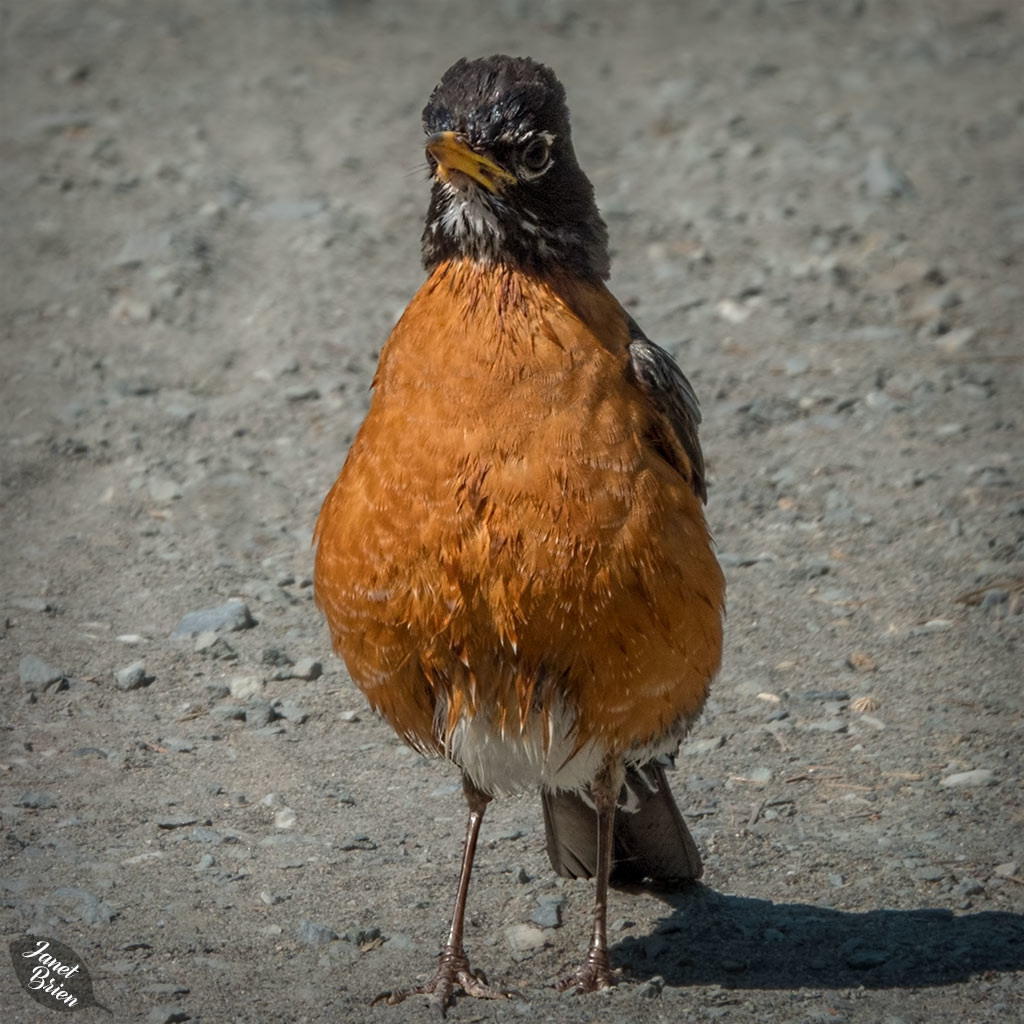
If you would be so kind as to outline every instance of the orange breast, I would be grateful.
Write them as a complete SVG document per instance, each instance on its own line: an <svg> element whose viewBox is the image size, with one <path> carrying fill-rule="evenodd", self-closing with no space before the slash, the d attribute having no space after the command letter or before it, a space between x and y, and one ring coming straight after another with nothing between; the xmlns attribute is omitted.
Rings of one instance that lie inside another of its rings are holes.
<svg viewBox="0 0 1024 1024"><path fill-rule="evenodd" d="M628 332L621 307L603 286L536 281L504 269L461 263L440 265L412 301L383 350L371 409L321 510L317 528L315 595L353 679L398 732L422 748L439 749L462 716L486 716L507 735L557 706L571 710L580 746L591 741L612 754L654 742L699 712L720 659L723 579L712 551L701 505L687 483L647 442L656 412L628 378Z"/></svg>

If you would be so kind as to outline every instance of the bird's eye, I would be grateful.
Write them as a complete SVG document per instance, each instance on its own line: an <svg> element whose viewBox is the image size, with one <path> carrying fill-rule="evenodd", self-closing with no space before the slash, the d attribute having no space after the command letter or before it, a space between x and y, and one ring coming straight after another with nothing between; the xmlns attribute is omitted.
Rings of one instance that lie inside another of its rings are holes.
<svg viewBox="0 0 1024 1024"><path fill-rule="evenodd" d="M549 142L544 136L539 136L532 139L522 152L521 159L523 168L531 174L539 174L545 169L549 161L551 147Z"/></svg>

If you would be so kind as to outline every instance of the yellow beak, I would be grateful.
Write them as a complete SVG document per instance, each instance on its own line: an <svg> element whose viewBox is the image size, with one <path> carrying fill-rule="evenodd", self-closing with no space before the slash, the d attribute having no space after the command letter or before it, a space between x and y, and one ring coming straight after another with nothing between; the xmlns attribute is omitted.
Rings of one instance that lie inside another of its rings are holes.
<svg viewBox="0 0 1024 1024"><path fill-rule="evenodd" d="M515 176L487 158L473 151L461 137L454 132L447 131L430 136L427 141L426 150L436 163L435 177L439 180L458 183L458 175L466 176L481 185L492 193L497 193L506 185L516 181Z"/></svg>

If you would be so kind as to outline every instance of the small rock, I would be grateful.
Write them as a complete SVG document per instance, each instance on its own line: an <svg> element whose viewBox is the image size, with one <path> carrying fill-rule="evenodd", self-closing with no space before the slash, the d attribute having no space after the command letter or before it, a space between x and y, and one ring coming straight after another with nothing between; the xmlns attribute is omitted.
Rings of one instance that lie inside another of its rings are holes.
<svg viewBox="0 0 1024 1024"><path fill-rule="evenodd" d="M23 656L19 662L19 677L23 685L31 692L37 693L46 691L52 687L59 689L66 688L66 680L63 672L50 665L35 655L29 654Z"/></svg>
<svg viewBox="0 0 1024 1024"><path fill-rule="evenodd" d="M70 903L74 903L77 914L82 922L89 925L109 924L117 915L116 911L108 904L103 901L94 893L83 889L72 887L63 887L55 891L52 898L61 906L66 906Z"/></svg>
<svg viewBox="0 0 1024 1024"><path fill-rule="evenodd" d="M151 1009L146 1016L146 1024L180 1024L180 1022L186 1022L192 1019L192 1015L180 1007L172 1005L159 1005Z"/></svg>
<svg viewBox="0 0 1024 1024"><path fill-rule="evenodd" d="M230 840L227 837L217 830L210 827L202 826L197 826L190 831L187 835L187 839L192 842L203 843L213 845L221 845Z"/></svg>
<svg viewBox="0 0 1024 1024"><path fill-rule="evenodd" d="M993 869L993 873L996 877L1005 878L1015 877L1019 875L1019 864L1014 861L1010 861L999 864Z"/></svg>
<svg viewBox="0 0 1024 1024"><path fill-rule="evenodd" d="M690 740L682 746L682 752L686 755L696 756L706 754L721 748L725 742L724 736Z"/></svg>
<svg viewBox="0 0 1024 1024"><path fill-rule="evenodd" d="M661 997L665 982L661 976L655 975L638 985L634 990L635 997L641 999L653 1000Z"/></svg>
<svg viewBox="0 0 1024 1024"><path fill-rule="evenodd" d="M548 941L543 930L535 925L523 923L510 926L505 929L505 936L511 948L517 952L526 952L542 948L547 945Z"/></svg>
<svg viewBox="0 0 1024 1024"><path fill-rule="evenodd" d="M230 703L217 705L211 708L209 714L215 719L220 721L243 720L246 718L246 707L243 705Z"/></svg>
<svg viewBox="0 0 1024 1024"><path fill-rule="evenodd" d="M835 717L827 719L808 723L806 727L808 730L836 734L845 733L848 729L848 722L840 718Z"/></svg>
<svg viewBox="0 0 1024 1024"><path fill-rule="evenodd" d="M274 703L274 709L277 715L295 724L302 724L307 721L309 716L300 706L295 700L284 700Z"/></svg>
<svg viewBox="0 0 1024 1024"><path fill-rule="evenodd" d="M158 828L169 830L185 827L196 824L199 820L197 816L191 815L180 815L178 816L166 816L156 819L155 822Z"/></svg>
<svg viewBox="0 0 1024 1024"><path fill-rule="evenodd" d="M305 680L314 680L320 677L322 673L322 663L312 658L301 658L295 664L292 669L292 677Z"/></svg>
<svg viewBox="0 0 1024 1024"><path fill-rule="evenodd" d="M798 355L787 358L784 364L784 370L787 376L793 377L802 375L808 372L810 368L810 362L805 356Z"/></svg>
<svg viewBox="0 0 1024 1024"><path fill-rule="evenodd" d="M294 660L285 652L275 647L265 647L261 653L261 663L277 667L290 667L294 665Z"/></svg>
<svg viewBox="0 0 1024 1024"><path fill-rule="evenodd" d="M869 155L861 180L862 191L869 199L895 199L913 194L914 190L910 180L891 161L888 155L881 148L875 148Z"/></svg>
<svg viewBox="0 0 1024 1024"><path fill-rule="evenodd" d="M354 710L348 710L340 713L339 717L342 722L351 723L356 723L360 721L359 712Z"/></svg>
<svg viewBox="0 0 1024 1024"><path fill-rule="evenodd" d="M181 485L177 482L168 478L152 478L147 481L147 490L152 501L162 504L178 499L182 496L183 492Z"/></svg>
<svg viewBox="0 0 1024 1024"><path fill-rule="evenodd" d="M194 651L209 657L221 660L234 660L238 659L238 653L224 638L213 631L204 631L197 636L194 646Z"/></svg>
<svg viewBox="0 0 1024 1024"><path fill-rule="evenodd" d="M317 400L321 397L319 389L314 386L295 385L285 389L283 394L286 401L294 403L305 401Z"/></svg>
<svg viewBox="0 0 1024 1024"><path fill-rule="evenodd" d="M53 610L53 606L46 598L38 597L22 597L16 596L9 599L8 603L13 607L25 611L39 613L45 613Z"/></svg>
<svg viewBox="0 0 1024 1024"><path fill-rule="evenodd" d="M16 806L35 809L48 809L55 808L57 804L53 796L49 793L45 791L31 791L23 794L16 802Z"/></svg>
<svg viewBox="0 0 1024 1024"><path fill-rule="evenodd" d="M552 929L560 927L562 922L562 911L565 901L564 895L542 897L538 902L538 906L531 916L530 921L541 928Z"/></svg>
<svg viewBox="0 0 1024 1024"><path fill-rule="evenodd" d="M258 700L250 703L245 712L245 720L248 727L259 729L269 726L277 717L271 702Z"/></svg>
<svg viewBox="0 0 1024 1024"><path fill-rule="evenodd" d="M940 785L949 788L958 788L988 786L996 784L996 778L993 771L982 768L951 774L940 779Z"/></svg>
<svg viewBox="0 0 1024 1024"><path fill-rule="evenodd" d="M111 319L116 323L139 326L146 325L152 321L154 313L152 305L147 301L129 296L122 296L112 306L110 312Z"/></svg>
<svg viewBox="0 0 1024 1024"><path fill-rule="evenodd" d="M151 680L147 675L144 661L137 661L114 672L115 685L119 690L128 691L142 687Z"/></svg>
<svg viewBox="0 0 1024 1024"><path fill-rule="evenodd" d="M927 865L916 869L911 872L913 878L919 881L934 882L944 880L947 876L947 871L939 866Z"/></svg>
<svg viewBox="0 0 1024 1024"><path fill-rule="evenodd" d="M227 632L244 630L256 625L247 605L239 600L232 600L220 605L187 613L180 621L171 634L172 639L191 638L205 632Z"/></svg>
<svg viewBox="0 0 1024 1024"><path fill-rule="evenodd" d="M347 852L356 850L371 851L377 849L377 845L371 840L369 836L362 834L357 834L343 841L340 846L340 849Z"/></svg>
<svg viewBox="0 0 1024 1024"><path fill-rule="evenodd" d="M716 311L719 317L728 323L736 325L743 323L751 316L751 308L741 304L732 299L724 299L716 304Z"/></svg>
<svg viewBox="0 0 1024 1024"><path fill-rule="evenodd" d="M259 696L264 691L264 682L257 676L246 675L232 677L228 684L230 695L237 700L247 700Z"/></svg>
<svg viewBox="0 0 1024 1024"><path fill-rule="evenodd" d="M966 327L947 332L937 337L936 342L937 347L944 352L951 354L961 351L970 345L978 335L977 329L972 327Z"/></svg>
<svg viewBox="0 0 1024 1024"><path fill-rule="evenodd" d="M304 944L315 946L325 945L338 938L337 933L328 926L319 924L307 919L303 919L296 928L296 937L298 941Z"/></svg>
<svg viewBox="0 0 1024 1024"><path fill-rule="evenodd" d="M284 807L275 813L274 818L274 827L280 829L286 829L293 828L297 821L297 816L295 811L289 807Z"/></svg>

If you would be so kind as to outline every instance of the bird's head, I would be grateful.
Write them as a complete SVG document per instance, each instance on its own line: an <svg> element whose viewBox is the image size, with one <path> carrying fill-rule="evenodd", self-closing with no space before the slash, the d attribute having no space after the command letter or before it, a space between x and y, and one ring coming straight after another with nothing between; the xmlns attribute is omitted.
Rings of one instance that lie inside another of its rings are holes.
<svg viewBox="0 0 1024 1024"><path fill-rule="evenodd" d="M498 56L470 61L461 59L445 73L423 110L427 160L434 183L423 238L423 260L428 270L447 259L462 258L509 265L540 274L562 268L598 280L608 276L607 232L594 201L593 188L577 163L572 144L564 89L550 69L530 59Z"/></svg>

